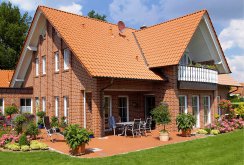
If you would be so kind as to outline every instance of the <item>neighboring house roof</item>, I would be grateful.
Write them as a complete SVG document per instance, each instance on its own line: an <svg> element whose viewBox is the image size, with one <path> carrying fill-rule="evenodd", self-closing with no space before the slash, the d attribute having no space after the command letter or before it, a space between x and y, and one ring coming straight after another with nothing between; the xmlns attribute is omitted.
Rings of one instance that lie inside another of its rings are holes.
<svg viewBox="0 0 244 165"><path fill-rule="evenodd" d="M234 94L241 94L239 95L244 96L244 83L240 83L241 86L236 90L237 89L231 90L234 91L230 93Z"/></svg>
<svg viewBox="0 0 244 165"><path fill-rule="evenodd" d="M218 84L221 85L235 86L239 87L237 86L241 86L241 84L237 81L229 74L219 74L218 77Z"/></svg>
<svg viewBox="0 0 244 165"><path fill-rule="evenodd" d="M9 87L12 76L13 76L14 70L0 70L0 87Z"/></svg>
<svg viewBox="0 0 244 165"><path fill-rule="evenodd" d="M107 23L93 19L88 18L45 7L40 7L41 10L46 17L58 32L63 39L72 51L78 58L92 76L97 77L106 77L125 78L140 79L159 80L163 79L157 75L150 70L148 68L145 64L132 33L136 30L128 28L126 30L123 34L124 36L119 35L118 26L113 24Z"/></svg>

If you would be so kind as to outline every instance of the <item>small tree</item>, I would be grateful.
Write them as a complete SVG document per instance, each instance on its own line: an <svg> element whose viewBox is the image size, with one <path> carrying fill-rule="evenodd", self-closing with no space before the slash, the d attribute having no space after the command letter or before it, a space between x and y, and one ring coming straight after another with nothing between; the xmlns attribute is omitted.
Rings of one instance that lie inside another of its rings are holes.
<svg viewBox="0 0 244 165"><path fill-rule="evenodd" d="M153 117L153 118L156 122L158 124L162 124L164 126L162 131L161 129L161 132L167 132L165 128L165 125L171 122L171 117L169 112L168 105L164 103L161 103L160 105L153 109L151 113Z"/></svg>
<svg viewBox="0 0 244 165"><path fill-rule="evenodd" d="M9 116L8 115L10 116L10 120L12 116L12 115L18 113L18 108L15 106L9 106L5 108L5 115Z"/></svg>
<svg viewBox="0 0 244 165"><path fill-rule="evenodd" d="M108 16L104 15L101 15L97 13L93 10L92 10L88 13L88 17L93 18L107 22L105 21L107 21L106 18Z"/></svg>

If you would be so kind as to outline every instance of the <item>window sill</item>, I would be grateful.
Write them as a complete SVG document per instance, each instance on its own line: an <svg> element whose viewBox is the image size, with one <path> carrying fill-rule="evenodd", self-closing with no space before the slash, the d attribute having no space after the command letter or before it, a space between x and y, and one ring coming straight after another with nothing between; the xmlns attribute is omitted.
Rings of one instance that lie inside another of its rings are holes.
<svg viewBox="0 0 244 165"><path fill-rule="evenodd" d="M41 77L45 77L46 75L47 74L43 74L42 76L41 74Z"/></svg>
<svg viewBox="0 0 244 165"><path fill-rule="evenodd" d="M63 70L63 72L69 72L69 69L65 69L67 70Z"/></svg>
<svg viewBox="0 0 244 165"><path fill-rule="evenodd" d="M59 74L59 71L55 71L54 74Z"/></svg>
<svg viewBox="0 0 244 165"><path fill-rule="evenodd" d="M36 75L35 78L39 78L40 75Z"/></svg>

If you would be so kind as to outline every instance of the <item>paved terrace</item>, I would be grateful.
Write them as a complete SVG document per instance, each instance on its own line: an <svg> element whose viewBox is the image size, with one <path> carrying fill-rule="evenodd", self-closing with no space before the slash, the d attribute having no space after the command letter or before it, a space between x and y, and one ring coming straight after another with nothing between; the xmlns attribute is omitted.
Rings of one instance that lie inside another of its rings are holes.
<svg viewBox="0 0 244 165"><path fill-rule="evenodd" d="M170 135L170 139L168 142L164 142L160 141L158 137L159 135L158 131L154 130L151 135L146 136L138 137L133 138L132 136L114 136L112 135L106 136L102 138L94 138L90 141L89 145L86 145L86 153L85 155L81 155L80 157L85 158L90 158L103 157L121 154L147 149L159 146L161 146L174 143L182 142L205 137L205 136L198 135L196 136L194 135L190 137L181 137L178 132L171 132ZM48 137L48 139L46 139L46 135L44 135L45 133L43 135L43 139L40 140L45 143L50 147L55 150L64 154L70 155L69 150L70 152L70 150L63 137L59 135L53 135L53 137L57 139L56 140L53 144Z"/></svg>

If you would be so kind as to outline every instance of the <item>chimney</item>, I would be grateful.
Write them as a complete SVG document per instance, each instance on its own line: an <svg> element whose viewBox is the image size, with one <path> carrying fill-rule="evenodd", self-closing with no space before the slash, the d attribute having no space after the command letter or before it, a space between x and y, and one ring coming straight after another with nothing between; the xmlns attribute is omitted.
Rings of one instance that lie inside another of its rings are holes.
<svg viewBox="0 0 244 165"><path fill-rule="evenodd" d="M140 28L142 31L142 29L146 29L148 27L146 25L142 25Z"/></svg>

